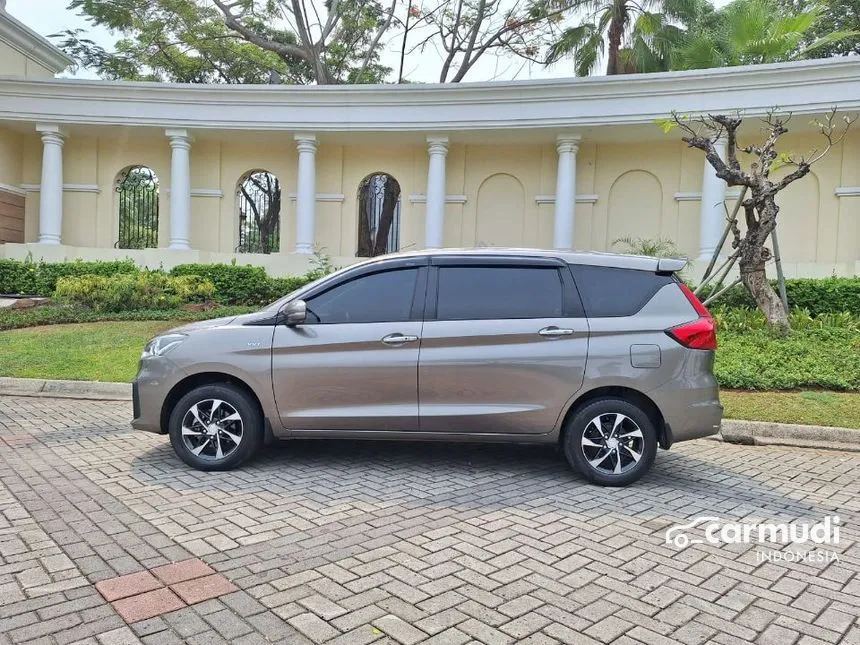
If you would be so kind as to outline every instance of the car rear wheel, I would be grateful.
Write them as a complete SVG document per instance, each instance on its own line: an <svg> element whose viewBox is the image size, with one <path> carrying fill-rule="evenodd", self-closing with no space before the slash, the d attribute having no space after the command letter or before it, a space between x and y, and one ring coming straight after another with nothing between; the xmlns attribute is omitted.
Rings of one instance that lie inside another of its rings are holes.
<svg viewBox="0 0 860 645"><path fill-rule="evenodd" d="M178 457L187 464L199 470L227 470L235 467L255 455L261 445L263 436L262 419L258 406L251 396L241 389L228 384L214 384L197 387L182 397L171 412L169 423L169 432L171 443Z"/></svg>
<svg viewBox="0 0 860 645"><path fill-rule="evenodd" d="M591 482L606 486L624 486L636 481L648 471L656 455L657 443L657 434L653 423L646 412L636 405L626 400L614 397L597 399L585 405L568 420L564 435L564 452L569 463Z"/></svg>

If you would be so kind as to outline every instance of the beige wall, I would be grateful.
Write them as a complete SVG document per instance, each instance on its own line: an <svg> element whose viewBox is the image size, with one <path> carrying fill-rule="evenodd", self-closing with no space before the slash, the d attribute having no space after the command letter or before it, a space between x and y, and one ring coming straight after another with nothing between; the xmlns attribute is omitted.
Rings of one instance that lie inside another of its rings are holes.
<svg viewBox="0 0 860 645"><path fill-rule="evenodd" d="M575 244L579 249L614 250L613 241L624 236L670 238L691 258L698 254L700 201L676 199L677 193L697 193L701 188L703 161L700 153L674 141L633 144L596 143L585 139L577 155L577 195L597 195L593 203L579 202L576 209ZM454 197L445 207L444 245L449 246L497 245L550 247L552 243L554 206L535 199L555 193L557 155L554 144L512 145L468 145L452 140L447 159L447 194ZM355 255L357 236L357 188L362 179L375 172L389 172L401 185L401 248L423 248L425 203L409 197L425 194L427 169L427 147L413 138L398 145L397 135L379 136L385 145L337 143L335 136L323 137L317 155L317 192L324 198L317 202L316 240L331 256L348 259ZM78 187L64 193L63 244L110 249L118 235L116 177L131 164L149 165L160 179L160 246L167 246L169 234L170 147L162 132L116 129L97 137L69 135L64 148L64 182ZM780 200L780 242L788 273L810 275L855 273L860 259L860 197L835 195L836 188L860 186L860 137L854 136L818 164L811 176L790 187ZM281 248L287 253L295 244L295 203L287 196L296 191L296 149L290 133L280 133L261 140L202 138L191 143L192 190L223 192L223 196L192 196L191 247L205 253L231 254L238 243L236 191L239 179L250 170L267 169L280 179L282 190ZM39 184L42 145L37 134L21 135L0 129L0 184ZM38 192L28 192L26 202L26 241L35 241L38 233ZM813 137L785 137L785 148L800 154L816 146ZM273 258L252 258L255 263L272 263Z"/></svg>
<svg viewBox="0 0 860 645"><path fill-rule="evenodd" d="M22 182L22 166L23 156L21 135L7 129L0 128L0 184L5 184L11 186L19 186Z"/></svg>
<svg viewBox="0 0 860 645"><path fill-rule="evenodd" d="M0 76L21 76L29 78L53 78L53 72L29 58L15 48L4 42L0 42Z"/></svg>

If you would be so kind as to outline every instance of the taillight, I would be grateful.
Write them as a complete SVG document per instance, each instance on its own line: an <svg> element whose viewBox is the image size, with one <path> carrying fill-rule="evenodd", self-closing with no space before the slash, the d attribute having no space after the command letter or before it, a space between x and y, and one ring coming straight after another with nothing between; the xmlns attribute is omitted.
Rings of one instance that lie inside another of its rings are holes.
<svg viewBox="0 0 860 645"><path fill-rule="evenodd" d="M682 345L691 349L716 350L717 346L716 329L715 322L708 311L686 284L680 282L679 286L686 297L700 317L694 321L682 324L666 330L666 333Z"/></svg>

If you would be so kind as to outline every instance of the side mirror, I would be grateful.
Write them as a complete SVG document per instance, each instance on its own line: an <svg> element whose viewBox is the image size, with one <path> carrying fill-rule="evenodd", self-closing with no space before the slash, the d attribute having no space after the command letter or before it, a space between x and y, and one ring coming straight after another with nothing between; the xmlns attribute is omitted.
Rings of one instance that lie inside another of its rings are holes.
<svg viewBox="0 0 860 645"><path fill-rule="evenodd" d="M307 316L307 308L304 300L295 300L286 304L282 310L282 315L284 323L288 326L295 326L305 323Z"/></svg>

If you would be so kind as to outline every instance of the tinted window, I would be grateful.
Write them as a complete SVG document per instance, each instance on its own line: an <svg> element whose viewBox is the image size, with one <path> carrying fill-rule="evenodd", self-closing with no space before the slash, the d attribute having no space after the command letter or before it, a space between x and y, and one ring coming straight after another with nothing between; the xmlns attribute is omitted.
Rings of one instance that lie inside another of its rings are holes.
<svg viewBox="0 0 860 645"><path fill-rule="evenodd" d="M577 287L580 293L587 317L615 317L632 315L639 311L653 296L662 287L674 281L672 276L658 275L650 271L585 265L571 265Z"/></svg>
<svg viewBox="0 0 860 645"><path fill-rule="evenodd" d="M348 323L397 322L409 320L418 272L418 269L404 269L372 274L346 282L308 300L308 321L326 324Z"/></svg>
<svg viewBox="0 0 860 645"><path fill-rule="evenodd" d="M437 320L450 320L508 319L562 317L562 280L557 269L549 267L450 267L442 266L438 270Z"/></svg>

